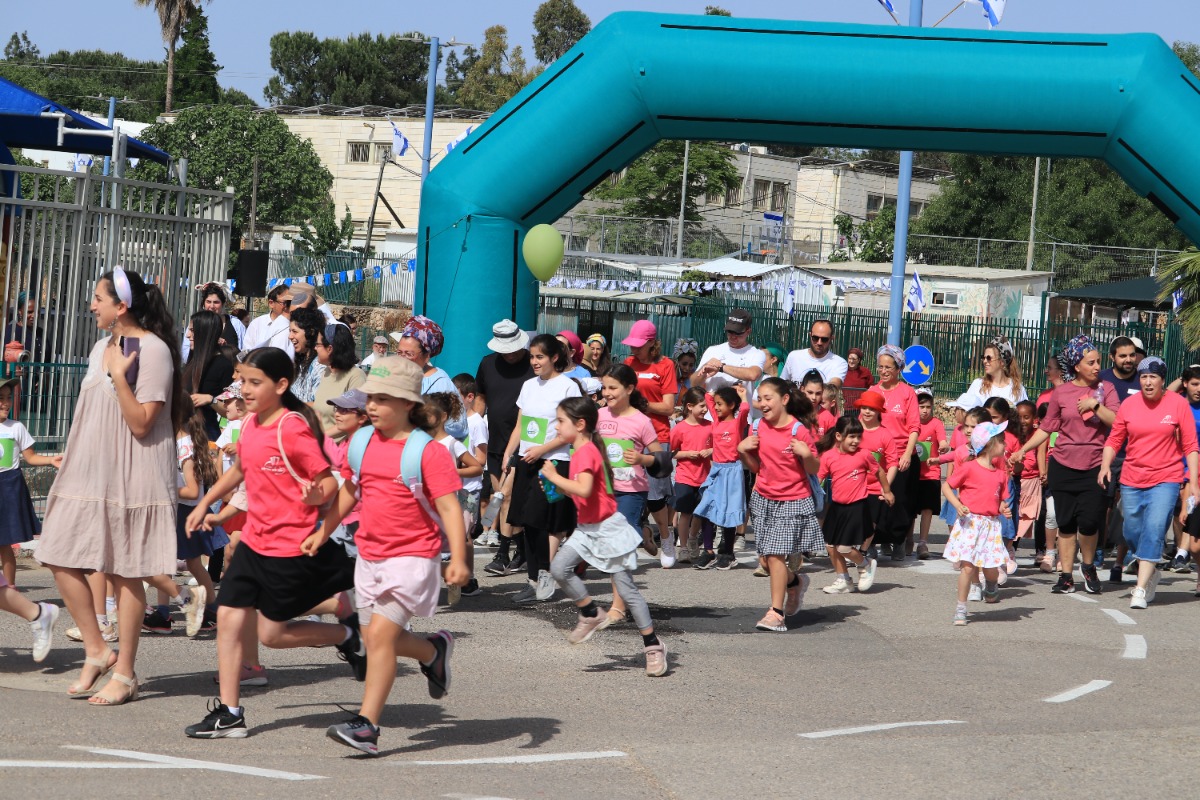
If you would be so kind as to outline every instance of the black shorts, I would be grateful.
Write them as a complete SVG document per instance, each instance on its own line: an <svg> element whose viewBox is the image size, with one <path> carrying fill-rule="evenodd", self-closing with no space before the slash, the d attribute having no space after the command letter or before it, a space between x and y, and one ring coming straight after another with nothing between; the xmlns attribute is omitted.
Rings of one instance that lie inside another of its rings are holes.
<svg viewBox="0 0 1200 800"><path fill-rule="evenodd" d="M1060 465L1054 459L1050 459L1048 467L1048 481L1054 502L1059 534L1073 535L1077 533L1088 536L1099 534L1104 524L1108 501L1105 490L1097 482L1099 467L1081 471Z"/></svg>
<svg viewBox="0 0 1200 800"><path fill-rule="evenodd" d="M941 480L923 479L918 482L916 494L916 510L920 512L928 510L936 514L940 513L942 500Z"/></svg>
<svg viewBox="0 0 1200 800"><path fill-rule="evenodd" d="M702 492L701 488L683 484L677 483L674 485L673 502L673 507L678 513L685 514L693 514L702 497Z"/></svg>
<svg viewBox="0 0 1200 800"><path fill-rule="evenodd" d="M218 605L238 608L255 608L271 621L284 622L303 614L337 593L354 588L355 560L349 556L341 543L330 540L314 556L274 557L261 555L244 543L237 548L223 576L217 599Z"/></svg>
<svg viewBox="0 0 1200 800"><path fill-rule="evenodd" d="M650 513L655 513L665 508L668 504L668 498L659 498L652 500L647 498L646 510Z"/></svg>

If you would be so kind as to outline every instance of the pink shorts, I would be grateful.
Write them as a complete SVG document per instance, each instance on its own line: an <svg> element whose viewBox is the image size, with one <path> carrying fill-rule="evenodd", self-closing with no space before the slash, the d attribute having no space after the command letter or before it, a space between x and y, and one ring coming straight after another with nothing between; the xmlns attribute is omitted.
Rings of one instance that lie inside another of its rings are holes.
<svg viewBox="0 0 1200 800"><path fill-rule="evenodd" d="M379 613L402 629L414 617L432 617L436 611L441 585L440 559L406 556L372 561L359 555L355 572L355 587L360 625L367 626L374 613Z"/></svg>

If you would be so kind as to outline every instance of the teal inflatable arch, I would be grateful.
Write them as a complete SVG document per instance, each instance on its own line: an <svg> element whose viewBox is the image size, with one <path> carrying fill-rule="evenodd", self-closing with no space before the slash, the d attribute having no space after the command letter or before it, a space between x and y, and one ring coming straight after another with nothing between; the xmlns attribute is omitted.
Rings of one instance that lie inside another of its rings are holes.
<svg viewBox="0 0 1200 800"><path fill-rule="evenodd" d="M1157 35L1137 34L1104 36L918 29L625 12L607 18L449 154L429 175L422 194L414 308L443 325L447 344L438 364L452 373L475 370L495 321L510 316L527 330L537 326L537 283L522 260L520 242L531 225L557 220L599 182L663 139L750 141L850 147L1099 158L1111 165L1135 191L1151 200L1194 241L1200 241L1200 84Z"/></svg>

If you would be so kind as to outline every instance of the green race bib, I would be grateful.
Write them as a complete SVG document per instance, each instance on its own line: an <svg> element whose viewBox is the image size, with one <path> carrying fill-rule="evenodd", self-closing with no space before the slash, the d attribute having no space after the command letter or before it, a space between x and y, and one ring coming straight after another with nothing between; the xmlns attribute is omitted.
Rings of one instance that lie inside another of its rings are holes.
<svg viewBox="0 0 1200 800"><path fill-rule="evenodd" d="M239 441L240 437L241 429L241 425L231 430L231 443L235 444Z"/></svg>
<svg viewBox="0 0 1200 800"><path fill-rule="evenodd" d="M1054 447L1056 443L1059 433L1054 431L1050 436L1049 441L1049 446Z"/></svg>
<svg viewBox="0 0 1200 800"><path fill-rule="evenodd" d="M16 451L15 444L15 440L11 438L0 438L0 469L12 469L15 465L15 455Z"/></svg>
<svg viewBox="0 0 1200 800"><path fill-rule="evenodd" d="M550 433L550 421L542 418L527 416L523 414L519 417L520 441L528 444L537 445L545 444Z"/></svg>
<svg viewBox="0 0 1200 800"><path fill-rule="evenodd" d="M632 441L627 439L621 439L604 437L606 456L611 467L616 468L623 468L632 466L624 460L624 451L630 449L635 449Z"/></svg>
<svg viewBox="0 0 1200 800"><path fill-rule="evenodd" d="M930 460L931 456L932 442L917 442L917 451L921 461L926 462Z"/></svg>
<svg viewBox="0 0 1200 800"><path fill-rule="evenodd" d="M883 465L883 453L877 451L871 453L871 454L879 465Z"/></svg>

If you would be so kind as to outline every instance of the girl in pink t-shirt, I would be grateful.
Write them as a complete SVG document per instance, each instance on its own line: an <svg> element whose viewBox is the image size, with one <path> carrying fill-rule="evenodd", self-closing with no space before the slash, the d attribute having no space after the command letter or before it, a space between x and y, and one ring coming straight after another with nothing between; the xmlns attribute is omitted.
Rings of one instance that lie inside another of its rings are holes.
<svg viewBox="0 0 1200 800"><path fill-rule="evenodd" d="M674 508L677 514L676 528L679 534L678 559L681 563L693 563L692 546L697 540L699 525L694 513L701 496L701 489L710 471L713 451L712 424L706 418L705 392L699 387L690 387L682 397L683 418L671 431L669 446L676 462L674 489Z"/></svg>
<svg viewBox="0 0 1200 800"><path fill-rule="evenodd" d="M745 487L742 467L738 459L738 447L744 436L749 407L744 401L745 391L740 382L733 387L721 387L705 397L712 420L713 453L710 471L702 487L702 497L694 513L704 521L702 529L702 550L693 560L695 569L707 569L713 566L721 570L729 570L737 565L733 552L733 543L736 536L736 528L746 522ZM713 553L714 526L721 528L721 537L717 555Z"/></svg>
<svg viewBox="0 0 1200 800"><path fill-rule="evenodd" d="M1005 425L986 422L978 425L972 433L969 446L975 458L962 464L943 487L943 495L955 508L958 518L950 534L943 557L951 562L959 571L957 604L954 619L954 625L964 625L968 623L967 604L970 589L978 582L978 575L981 570L985 580L983 599L990 604L998 602L998 568L1012 566L1002 539L999 517L1011 514L1006 502L1009 495L1009 477L1007 471L996 467L995 460L1003 455Z"/></svg>
<svg viewBox="0 0 1200 800"><path fill-rule="evenodd" d="M937 459L941 454L946 439L944 422L934 416L934 398L931 390L923 387L917 391L919 415L918 441L917 450L920 454L921 465L917 491L917 507L920 517L919 539L914 548L919 560L927 560L929 556L928 538L933 514L941 511L941 468ZM912 544L911 531L905 548Z"/></svg>
<svg viewBox="0 0 1200 800"><path fill-rule="evenodd" d="M809 476L815 476L820 466L815 450L815 442L800 420L813 412L812 404L796 385L775 377L768 377L758 386L758 402L762 417L754 433L742 442L738 448L742 461L750 471L757 473L757 480L750 497L750 511L754 519L756 548L760 557L765 559L770 579L770 607L756 626L760 630L786 632L786 618L800 610L809 579L798 571L802 561L802 553L818 551L824 544L817 518ZM795 558L795 571L789 564L789 557Z"/></svg>

